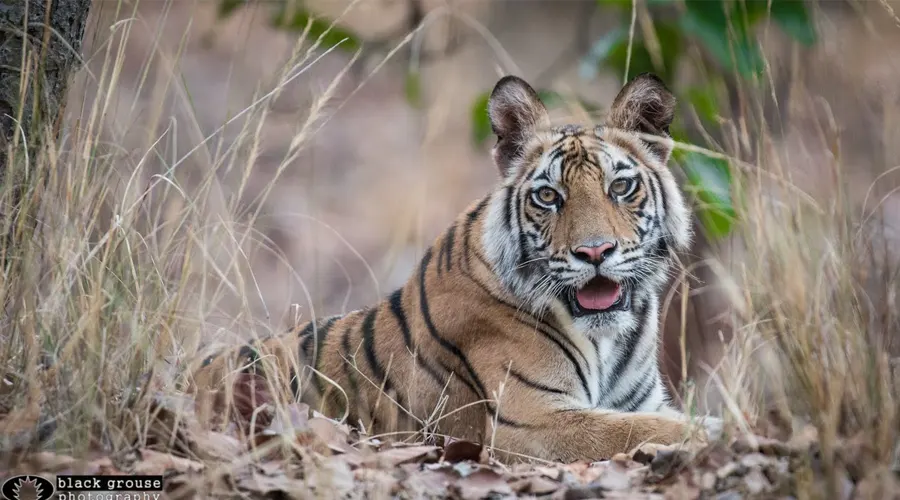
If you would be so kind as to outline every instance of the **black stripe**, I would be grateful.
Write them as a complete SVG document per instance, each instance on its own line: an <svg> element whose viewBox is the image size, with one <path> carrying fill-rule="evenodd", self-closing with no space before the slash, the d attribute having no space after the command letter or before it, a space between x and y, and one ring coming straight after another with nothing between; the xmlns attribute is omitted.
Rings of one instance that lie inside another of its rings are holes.
<svg viewBox="0 0 900 500"><path fill-rule="evenodd" d="M372 372L376 382L380 383L384 380L384 390L388 392L391 388L391 383L385 376L384 370L377 358L374 342L374 322L376 318L378 309L377 307L373 307L367 314L363 321L361 329L363 341L363 347L369 367Z"/></svg>
<svg viewBox="0 0 900 500"><path fill-rule="evenodd" d="M656 172L651 169L648 169L648 177L655 182L649 182L655 202L658 198L659 203L656 208L657 217L654 221L656 226L661 229L661 221L662 219L668 211L668 205L663 186Z"/></svg>
<svg viewBox="0 0 900 500"><path fill-rule="evenodd" d="M533 426L531 426L517 422L507 419L502 416L497 414L496 411L491 408L489 408L491 412L492 416L496 417L498 423L505 426L515 428L529 428Z"/></svg>
<svg viewBox="0 0 900 500"><path fill-rule="evenodd" d="M520 266L526 259L527 251L527 247L524 227L522 223L518 218L519 215L523 210L520 192L514 191L513 194L513 202L515 209L515 215L517 219L518 235L518 243L519 251L518 259Z"/></svg>
<svg viewBox="0 0 900 500"><path fill-rule="evenodd" d="M345 373L347 376L350 387L350 393L348 393L348 399L354 401L358 395L358 386L355 374L355 353L351 353L350 336L354 324L350 323L344 330L342 338L342 348L344 352L345 361L344 362Z"/></svg>
<svg viewBox="0 0 900 500"><path fill-rule="evenodd" d="M549 176L548 172L545 168L544 170L535 170L536 175L532 176L531 181L534 182L539 181L543 181L550 182L551 180Z"/></svg>
<svg viewBox="0 0 900 500"><path fill-rule="evenodd" d="M389 296L389 302L391 311L400 327L406 347L412 351L414 350L410 330L406 316L403 310L402 303L403 288L399 288Z"/></svg>
<svg viewBox="0 0 900 500"><path fill-rule="evenodd" d="M420 309L423 319L430 334L434 340L438 342L441 347L448 351L458 358L479 390L479 396L483 399L487 399L485 389L480 379L463 352L452 342L440 336L433 322L430 314L426 286L426 275L427 267L432 257L432 250L430 247L426 252L420 265L419 277Z"/></svg>
<svg viewBox="0 0 900 500"><path fill-rule="evenodd" d="M477 219L488 204L490 198L485 196L478 204L467 216L463 228L464 235L463 239L465 266L466 269L470 269L470 239L472 228L472 226Z"/></svg>
<svg viewBox="0 0 900 500"><path fill-rule="evenodd" d="M644 257L640 256L632 256L634 257L629 257L624 259L620 261L619 266L622 266L642 259Z"/></svg>
<svg viewBox="0 0 900 500"><path fill-rule="evenodd" d="M542 334L546 338L554 343L559 348L572 364L573 367L585 393L590 400L592 394L588 383L582 368L570 350L562 344L562 342L542 329L537 328L538 332ZM581 354L580 350L575 349ZM521 322L527 325L524 321Z"/></svg>
<svg viewBox="0 0 900 500"><path fill-rule="evenodd" d="M422 367L439 387L443 388L446 381L437 370L435 367L430 364L428 360L423 357L421 353L417 353L415 357L417 364ZM473 390L474 393L474 387Z"/></svg>
<svg viewBox="0 0 900 500"><path fill-rule="evenodd" d="M247 358L247 364L249 365L242 369L242 373L257 373L257 369L262 369L262 366L257 363L259 359L259 354L256 349L249 345L245 345L240 348L238 355L238 364L244 364L243 358Z"/></svg>
<svg viewBox="0 0 900 500"><path fill-rule="evenodd" d="M298 334L298 339L306 336L301 343L301 354L305 362L309 362L313 356L311 351L313 338L311 334L313 330L314 322L310 320Z"/></svg>
<svg viewBox="0 0 900 500"><path fill-rule="evenodd" d="M483 398L474 384L467 378L463 376L458 373L452 368L448 366L442 361L437 361L441 368L447 373L448 379L451 374L455 376L455 378L461 381L475 396L479 398Z"/></svg>
<svg viewBox="0 0 900 500"><path fill-rule="evenodd" d="M505 194L504 221L507 229L513 232L512 219L513 221L512 212L512 208L511 204L512 202L513 186L510 186L505 189Z"/></svg>
<svg viewBox="0 0 900 500"><path fill-rule="evenodd" d="M530 324L522 319L520 316L528 313L521 310L516 306L495 295L480 280L468 273L461 273L481 288L483 292L498 303L512 310L512 316L520 323L534 329L555 343L571 361L586 391L587 391L587 382L582 369L571 350L565 347L562 343L543 327L545 327L558 336L573 350L578 353L579 357L586 363L587 359L583 352L575 346L567 336L559 332L550 325L543 321L541 321L529 314L527 316L534 320L536 324ZM485 261L484 265L489 267Z"/></svg>
<svg viewBox="0 0 900 500"><path fill-rule="evenodd" d="M444 255L446 251L446 232L440 244L440 246L437 261L436 272L439 277L443 269Z"/></svg>
<svg viewBox="0 0 900 500"><path fill-rule="evenodd" d="M317 336L316 349L312 363L314 368L318 371L320 370L320 363L323 357L322 354L323 352L324 342L329 332L339 317L332 317L326 321L323 325L317 328L313 335L309 337ZM316 373L313 374L316 387L320 395L324 393L324 379Z"/></svg>
<svg viewBox="0 0 900 500"><path fill-rule="evenodd" d="M646 316L649 303L645 302L638 313L638 317L642 323L638 327L628 333L628 337L623 350L610 373L612 379L606 387L614 387L620 375L627 366L633 357L640 340L645 330L647 320Z"/></svg>
<svg viewBox="0 0 900 500"><path fill-rule="evenodd" d="M488 412L491 417L496 417L498 423L507 426L517 428L527 428L532 426L530 426L508 419L498 414L496 407L489 400L486 404ZM473 383L442 362L439 362L442 368L449 374L455 375L455 378L459 380L479 399L487 399L487 397L480 395L478 390Z"/></svg>
<svg viewBox="0 0 900 500"><path fill-rule="evenodd" d="M423 368L439 386L443 386L443 381L440 375L434 367L430 365L426 359L424 359L420 353L415 353L415 346L412 340L410 330L406 316L402 306L403 287L390 294L389 302L391 311L400 327L406 347L415 354L416 363Z"/></svg>
<svg viewBox="0 0 900 500"><path fill-rule="evenodd" d="M613 408L616 409L623 409L627 412L633 412L643 404L649 397L656 386L656 384L644 383L644 389L640 392L636 392L637 387L632 389L624 399L617 401Z"/></svg>
<svg viewBox="0 0 900 500"><path fill-rule="evenodd" d="M446 258L446 270L449 272L452 268L452 256L455 234L456 229L456 225L454 223L448 230L446 234L444 244L442 248L442 252ZM440 264L439 262L438 268L440 268Z"/></svg>
<svg viewBox="0 0 900 500"><path fill-rule="evenodd" d="M523 374L517 371L518 370L511 369L510 372L511 375L523 383L528 386L535 389L556 394L567 394L567 392L559 389L557 389L529 379Z"/></svg>
<svg viewBox="0 0 900 500"><path fill-rule="evenodd" d="M554 148L548 155L548 164L552 164L557 161L559 161L561 156L564 155L564 151L559 148L559 142L552 147Z"/></svg>
<svg viewBox="0 0 900 500"><path fill-rule="evenodd" d="M573 343L569 337L547 323L545 322L541 322L534 324L529 324L517 316L516 320L530 328L534 328L539 332L558 342L566 344L567 348L562 349L571 355L571 359L574 361L575 357L572 351L578 354L578 355L584 363L588 362L586 355Z"/></svg>

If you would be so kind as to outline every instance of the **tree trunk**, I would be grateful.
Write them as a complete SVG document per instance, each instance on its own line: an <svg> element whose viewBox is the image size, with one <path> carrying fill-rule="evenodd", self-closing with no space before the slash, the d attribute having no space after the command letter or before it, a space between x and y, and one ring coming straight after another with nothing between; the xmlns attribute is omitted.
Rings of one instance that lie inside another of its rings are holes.
<svg viewBox="0 0 900 500"><path fill-rule="evenodd" d="M0 177L1 182L15 182L16 158L23 152L37 151L47 126L56 133L65 101L68 79L81 60L81 45L92 0L0 0ZM27 150L21 149L27 143Z"/></svg>

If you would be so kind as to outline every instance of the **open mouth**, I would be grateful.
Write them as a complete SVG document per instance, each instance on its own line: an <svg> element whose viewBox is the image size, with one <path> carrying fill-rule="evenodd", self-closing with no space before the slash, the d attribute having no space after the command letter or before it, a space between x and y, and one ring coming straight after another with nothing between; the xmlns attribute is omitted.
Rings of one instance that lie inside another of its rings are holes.
<svg viewBox="0 0 900 500"><path fill-rule="evenodd" d="M566 298L573 316L585 316L620 310L627 310L630 306L631 295L628 289L620 284L602 276L597 276L579 289L571 288Z"/></svg>

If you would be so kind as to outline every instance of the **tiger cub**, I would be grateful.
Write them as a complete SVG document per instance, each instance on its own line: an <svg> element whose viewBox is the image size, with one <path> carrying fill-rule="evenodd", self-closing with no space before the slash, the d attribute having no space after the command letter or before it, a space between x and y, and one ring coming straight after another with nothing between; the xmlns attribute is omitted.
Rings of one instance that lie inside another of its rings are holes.
<svg viewBox="0 0 900 500"><path fill-rule="evenodd" d="M627 83L613 102L605 126L551 126L546 108L531 86L512 75L498 81L489 99L489 120L498 140L491 153L501 175L499 186L460 215L427 250L407 283L379 303L347 314L314 320L290 332L205 359L191 381L206 415L221 414L230 378L239 367L282 380L287 396L311 402L331 417L347 416L350 424L361 424L371 433L445 435L490 444L508 457L531 457L560 461L605 459L645 442L671 444L687 438L689 419L670 406L657 361L660 297L675 250L685 250L691 242L690 212L667 165L672 147L668 132L676 100L659 78L645 73Z"/></svg>

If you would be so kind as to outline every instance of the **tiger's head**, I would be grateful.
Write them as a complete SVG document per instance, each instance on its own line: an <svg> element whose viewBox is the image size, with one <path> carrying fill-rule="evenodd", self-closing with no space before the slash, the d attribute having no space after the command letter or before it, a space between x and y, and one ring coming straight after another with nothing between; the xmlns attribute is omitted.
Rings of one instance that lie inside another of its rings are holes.
<svg viewBox="0 0 900 500"><path fill-rule="evenodd" d="M612 104L605 124L589 127L574 125L551 127L547 110L535 91L522 79L509 75L498 82L491 95L488 107L492 128L498 139L492 154L504 180L491 196L483 238L486 254L500 280L519 300L539 316L549 310L566 311L576 328L591 335L613 334L636 327L647 307L656 307L653 299L664 285L671 261L670 249L685 250L691 242L690 212L667 164L673 147L667 131L674 115L675 99L659 78L643 73L625 85Z"/></svg>

